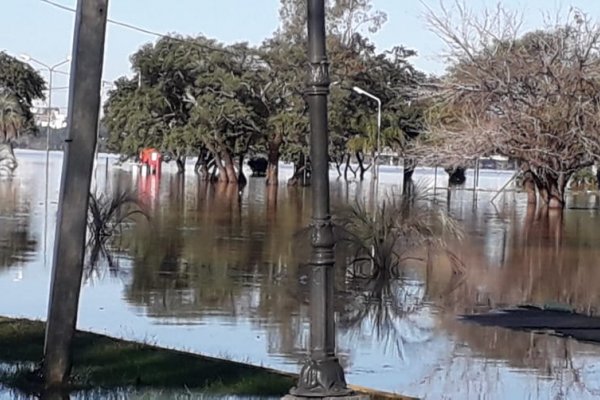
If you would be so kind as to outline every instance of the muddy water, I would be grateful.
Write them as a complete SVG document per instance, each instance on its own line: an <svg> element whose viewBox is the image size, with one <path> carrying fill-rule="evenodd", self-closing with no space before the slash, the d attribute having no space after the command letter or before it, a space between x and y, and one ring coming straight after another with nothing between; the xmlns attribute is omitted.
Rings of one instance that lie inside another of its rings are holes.
<svg viewBox="0 0 600 400"><path fill-rule="evenodd" d="M545 219L527 212L522 195L509 192L490 204L491 192L452 191L436 190L436 200L460 221L466 233L465 240L452 248L464 264L464 273L458 276L442 258L429 265L416 265L406 270L401 280L386 283L380 302L364 302L364 289L340 272L337 285L338 351L351 383L423 398L499 399L594 398L600 395L600 347L561 338L482 327L458 321L457 315L517 304L562 304L593 315L600 307L600 260L597 199L593 194L569 197L571 208L560 218ZM110 269L105 262L86 272L78 324L79 328L297 372L308 347L308 279L306 234L301 232L310 217L310 189L279 187L268 191L261 179L252 178L244 191L205 186L190 171L182 178L167 168L161 179L140 177L129 164L116 165L116 159L99 157L94 186L103 193L121 188L132 188L152 218L127 228L113 250L115 265ZM0 314L44 319L46 311L61 154L51 154L47 202L44 153L18 152L20 166L14 179L0 183ZM383 167L378 192L370 182L337 182L332 172L332 204L335 209L359 199L368 203L399 193L401 176L394 167ZM482 171L479 186L485 189L499 188L511 177L512 172ZM428 185L446 186L446 174L418 169L415 179ZM282 166L282 180L292 171ZM470 175L465 187L473 185Z"/></svg>

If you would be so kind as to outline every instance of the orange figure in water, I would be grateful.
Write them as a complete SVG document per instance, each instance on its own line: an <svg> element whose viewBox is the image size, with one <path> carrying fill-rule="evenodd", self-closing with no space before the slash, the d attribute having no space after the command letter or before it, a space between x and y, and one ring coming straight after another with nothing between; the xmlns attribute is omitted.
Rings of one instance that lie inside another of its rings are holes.
<svg viewBox="0 0 600 400"><path fill-rule="evenodd" d="M140 153L140 161L142 165L146 165L150 173L153 174L160 175L161 166L162 160L162 156L159 151L153 148L145 148Z"/></svg>

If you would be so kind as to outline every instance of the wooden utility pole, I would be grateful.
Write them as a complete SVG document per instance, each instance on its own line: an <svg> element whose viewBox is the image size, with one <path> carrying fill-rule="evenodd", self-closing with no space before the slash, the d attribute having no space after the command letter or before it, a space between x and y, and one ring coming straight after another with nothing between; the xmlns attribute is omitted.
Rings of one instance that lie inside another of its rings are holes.
<svg viewBox="0 0 600 400"><path fill-rule="evenodd" d="M43 373L46 387L51 388L65 384L69 376L72 363L71 345L76 326L86 241L86 226L89 196L96 143L96 132L99 115L100 94L107 15L108 0L78 0L74 30L68 113L68 131L62 171L50 293L43 362Z"/></svg>

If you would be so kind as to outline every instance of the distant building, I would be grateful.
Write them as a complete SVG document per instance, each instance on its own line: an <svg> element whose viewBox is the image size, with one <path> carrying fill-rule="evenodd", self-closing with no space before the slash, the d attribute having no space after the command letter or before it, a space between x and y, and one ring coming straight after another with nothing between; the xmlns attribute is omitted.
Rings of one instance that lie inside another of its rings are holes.
<svg viewBox="0 0 600 400"><path fill-rule="evenodd" d="M66 121L67 115L62 113L61 112L59 107L53 107L49 109L45 103L40 101L34 103L31 109L34 117L35 122L38 127L46 127L50 126L50 128L55 129L61 129L66 127L67 123Z"/></svg>

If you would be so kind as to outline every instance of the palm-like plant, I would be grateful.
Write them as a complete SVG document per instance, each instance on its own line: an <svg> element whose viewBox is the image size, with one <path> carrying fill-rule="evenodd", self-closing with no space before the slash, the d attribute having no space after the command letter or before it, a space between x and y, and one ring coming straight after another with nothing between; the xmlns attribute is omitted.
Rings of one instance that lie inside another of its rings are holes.
<svg viewBox="0 0 600 400"><path fill-rule="evenodd" d="M370 211L364 203L358 203L338 211L335 218L338 249L346 258L346 299L343 311L340 316L340 323L343 329L353 330L359 327L371 326L375 337L387 347L395 347L399 354L403 355L403 343L413 340L426 340L429 335L428 328L420 324L417 319L409 317L421 310L425 302L426 288L422 282L406 278L403 272L409 261L417 261L431 265L431 254L435 251L445 252L451 261L456 273L462 273L462 264L449 248L450 239L462 239L462 232L456 220L435 204L428 191L418 184L413 192L400 196L389 195L375 211Z"/></svg>
<svg viewBox="0 0 600 400"><path fill-rule="evenodd" d="M90 251L89 263L90 269L93 269L98 260L100 254L104 255L111 270L115 267L108 248L109 241L117 237L121 234L123 226L128 223L133 221L134 215L141 215L148 219L148 215L140 207L136 198L129 192L124 191L108 196L100 194L98 195L91 193L89 198L88 219L87 225L89 237L87 246Z"/></svg>
<svg viewBox="0 0 600 400"><path fill-rule="evenodd" d="M368 211L364 203L358 202L354 205L338 211L335 221L339 231L340 247L348 252L349 267L352 274L375 279L385 278L396 279L401 277L402 267L409 261L428 262L432 250L441 250L448 255L453 264L455 272L460 272L462 268L460 261L450 250L447 244L450 239L462 239L462 232L456 220L450 216L433 202L429 192L421 187L417 187L411 193L401 196L388 196L374 212ZM414 254L419 251L426 253L426 258L419 258Z"/></svg>

